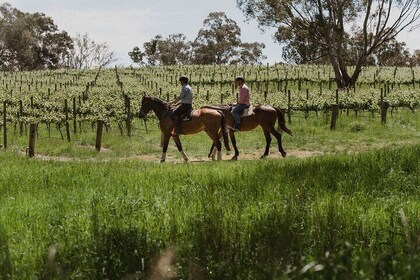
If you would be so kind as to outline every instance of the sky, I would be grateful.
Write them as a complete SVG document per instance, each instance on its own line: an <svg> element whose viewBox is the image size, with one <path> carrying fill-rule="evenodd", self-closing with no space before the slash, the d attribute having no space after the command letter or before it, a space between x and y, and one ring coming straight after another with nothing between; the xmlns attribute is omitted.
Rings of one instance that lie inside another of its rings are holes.
<svg viewBox="0 0 420 280"><path fill-rule="evenodd" d="M204 20L210 12L225 12L228 17L236 21L242 31L241 38L243 42L260 42L266 45L263 53L267 58L264 63L273 63L282 61L281 55L282 47L273 40L274 29L269 29L262 33L255 20L247 21L241 10L236 5L236 0L123 0L119 1L115 0L8 0L0 3L7 2L23 12L41 12L52 18L60 30L65 30L72 36L87 33L91 39L98 43L106 42L115 53L118 59L116 64L127 66L133 63L127 54L136 46L142 47L143 43L148 41L159 34L166 38L169 34L180 33L185 34L188 40L193 41L196 37L198 32L203 25ZM397 39L406 42L411 51L415 49L420 49L420 28L412 32L404 32Z"/></svg>

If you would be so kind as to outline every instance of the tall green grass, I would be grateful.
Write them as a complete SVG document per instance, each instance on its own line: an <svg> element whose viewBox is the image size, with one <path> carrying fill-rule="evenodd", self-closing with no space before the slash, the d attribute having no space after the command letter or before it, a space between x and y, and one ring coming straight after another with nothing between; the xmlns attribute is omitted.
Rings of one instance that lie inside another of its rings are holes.
<svg viewBox="0 0 420 280"><path fill-rule="evenodd" d="M162 165L132 161L124 162L48 162L23 158L9 152L1 152L0 160L0 279L121 279L129 277L144 278L159 271L159 257L169 251L176 255L171 265L179 279L268 279L297 278L362 279L414 279L420 275L420 145L363 153L351 156L341 155L301 160L297 159Z"/></svg>

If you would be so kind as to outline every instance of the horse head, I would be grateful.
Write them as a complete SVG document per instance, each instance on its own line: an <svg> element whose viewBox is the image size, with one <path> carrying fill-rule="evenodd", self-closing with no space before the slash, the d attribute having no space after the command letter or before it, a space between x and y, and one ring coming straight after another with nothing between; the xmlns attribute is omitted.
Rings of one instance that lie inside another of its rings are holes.
<svg viewBox="0 0 420 280"><path fill-rule="evenodd" d="M141 102L141 106L139 114L139 118L145 118L146 116L152 108L152 102L153 100L151 96L144 95Z"/></svg>
<svg viewBox="0 0 420 280"><path fill-rule="evenodd" d="M170 110L169 104L157 98L151 96L145 95L142 99L140 111L139 116L140 118L144 118L152 109L158 117L160 119L164 114Z"/></svg>

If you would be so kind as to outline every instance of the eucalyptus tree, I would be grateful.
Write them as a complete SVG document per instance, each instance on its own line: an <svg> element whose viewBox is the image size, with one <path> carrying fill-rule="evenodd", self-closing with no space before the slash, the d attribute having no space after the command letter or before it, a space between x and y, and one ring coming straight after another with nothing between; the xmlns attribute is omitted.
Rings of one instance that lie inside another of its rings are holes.
<svg viewBox="0 0 420 280"><path fill-rule="evenodd" d="M308 55L303 59L323 58L331 64L334 70L337 86L341 88L353 86L357 80L362 69L370 55L383 45L394 39L399 33L408 28L415 28L419 18L420 0L237 0L237 4L247 17L256 19L261 28L275 27L275 37L278 42L287 44L293 47L295 52L291 51L289 55L297 55L299 48L308 50ZM355 36L361 39L357 47L352 49L356 57L353 74L349 72L349 54L348 50L354 46L353 41Z"/></svg>
<svg viewBox="0 0 420 280"><path fill-rule="evenodd" d="M6 3L0 6L0 69L7 70L23 70L46 69L53 69L62 67L62 60L70 51L73 47L73 42L67 32L59 30L53 19L42 13L26 13L14 8L10 4Z"/></svg>

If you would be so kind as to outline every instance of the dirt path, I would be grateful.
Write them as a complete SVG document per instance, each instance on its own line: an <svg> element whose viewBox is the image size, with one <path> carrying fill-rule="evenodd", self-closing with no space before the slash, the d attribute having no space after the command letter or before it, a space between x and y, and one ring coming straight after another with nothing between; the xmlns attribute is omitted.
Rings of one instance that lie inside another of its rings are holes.
<svg viewBox="0 0 420 280"><path fill-rule="evenodd" d="M159 162L160 159L160 155L140 155L125 157L120 157L116 158L112 157L102 158L78 158L62 156L53 156L41 154L36 154L34 159L44 161L71 162L96 162L121 161L132 161L155 162ZM287 157L298 158L305 158L324 155L324 153L320 151L289 150ZM242 153L240 156L240 160L259 160L263 151L260 151L256 151L252 153ZM167 156L167 162L176 163L184 163L178 152ZM213 161L205 156L201 157L196 157L189 155L189 162L206 162ZM266 158L275 159L283 159L279 153L272 153ZM226 161L230 160L233 154L223 154L223 160ZM18 153L22 156L26 156L26 154L23 150Z"/></svg>
<svg viewBox="0 0 420 280"><path fill-rule="evenodd" d="M306 150L288 150L286 159L291 158L296 158L301 159L326 155L341 154L355 154L361 152L372 150L377 150L388 147L395 146L404 146L412 143L402 141L401 143L376 143L373 145L360 145L353 147L341 147L339 146L335 147L335 152L312 151ZM159 163L160 159L160 152L159 154L147 155L138 155L123 157L112 157L110 154L106 157L94 158L96 157L84 158L78 158L62 156L53 156L41 154L36 154L34 159L44 161L71 162L98 162L121 161L131 161L152 162ZM250 153L241 153L238 160L259 160L264 151L263 148ZM171 163L182 163L184 162L177 150L172 152L168 153L166 162ZM212 160L206 156L196 157L189 155L189 162L197 163L198 162L210 162ZM275 159L284 160L279 152L273 152L266 158L271 159ZM233 151L228 154L224 153L223 156L223 161L229 161L233 155ZM112 151L108 149L103 151L101 151L105 155ZM18 153L22 156L26 156L25 150Z"/></svg>

